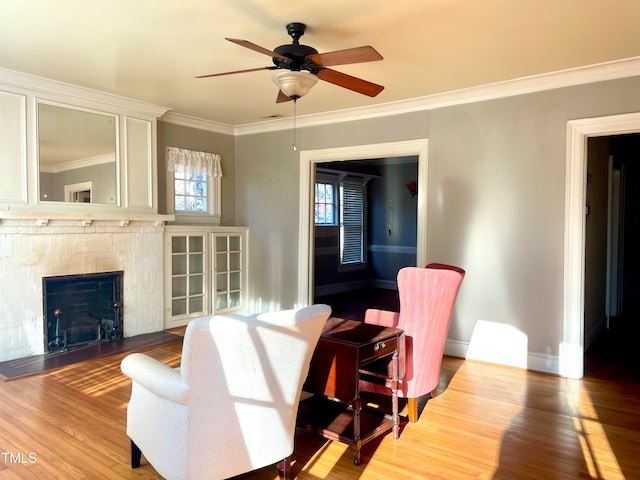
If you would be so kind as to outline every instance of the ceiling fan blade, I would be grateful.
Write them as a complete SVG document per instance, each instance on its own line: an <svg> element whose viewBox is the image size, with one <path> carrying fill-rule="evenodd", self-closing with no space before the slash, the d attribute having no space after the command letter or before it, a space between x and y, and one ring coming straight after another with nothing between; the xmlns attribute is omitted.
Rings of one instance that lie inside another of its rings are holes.
<svg viewBox="0 0 640 480"><path fill-rule="evenodd" d="M371 45L347 49L318 54L314 54L309 56L312 61L318 65L327 67L330 66L360 63L383 60L383 58Z"/></svg>
<svg viewBox="0 0 640 480"><path fill-rule="evenodd" d="M294 100L293 99L285 94L280 90L278 92L277 100L276 98L276 103L282 103L290 101Z"/></svg>
<svg viewBox="0 0 640 480"><path fill-rule="evenodd" d="M236 44L252 50L269 56L275 58L288 62L290 61L290 59L282 55L276 53L272 51L260 46L246 40L230 38L225 38L226 40Z"/></svg>
<svg viewBox="0 0 640 480"><path fill-rule="evenodd" d="M242 73L257 71L264 70L274 70L279 68L275 66L265 66L267 67L262 67L242 70L225 72L221 73L201 75L194 77L197 78L205 78L221 76Z"/></svg>
<svg viewBox="0 0 640 480"><path fill-rule="evenodd" d="M318 71L317 75L320 79L341 87L372 97L377 96L384 88L383 86L355 77L331 69L325 68Z"/></svg>

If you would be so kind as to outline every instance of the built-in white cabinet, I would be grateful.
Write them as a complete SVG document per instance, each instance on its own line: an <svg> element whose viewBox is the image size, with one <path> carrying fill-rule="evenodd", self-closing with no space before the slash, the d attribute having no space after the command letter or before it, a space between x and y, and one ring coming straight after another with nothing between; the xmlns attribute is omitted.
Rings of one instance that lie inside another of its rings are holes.
<svg viewBox="0 0 640 480"><path fill-rule="evenodd" d="M26 96L18 93L0 90L0 119L2 123L0 130L0 157L3 173L0 177L0 203L26 203L27 199L27 146L25 126L26 122Z"/></svg>
<svg viewBox="0 0 640 480"><path fill-rule="evenodd" d="M168 262L170 270L169 280L170 284L170 310L171 318L189 318L206 314L207 310L206 299L207 281L205 273L208 263L205 250L206 235L200 234L191 235L187 234L170 234L168 245L169 253Z"/></svg>
<svg viewBox="0 0 640 480"><path fill-rule="evenodd" d="M191 319L206 315L233 312L241 312L246 306L246 275L248 255L248 229L244 227L167 226L165 232L165 328L171 328L186 325Z"/></svg>

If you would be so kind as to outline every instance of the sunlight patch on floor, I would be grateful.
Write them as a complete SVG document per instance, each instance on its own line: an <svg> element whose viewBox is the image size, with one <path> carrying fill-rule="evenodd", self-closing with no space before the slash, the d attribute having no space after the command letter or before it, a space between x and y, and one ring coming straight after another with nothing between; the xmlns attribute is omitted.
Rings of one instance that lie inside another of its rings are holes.
<svg viewBox="0 0 640 480"><path fill-rule="evenodd" d="M591 478L603 478L602 471L608 471L615 470L616 476L611 478L625 478L609 441L607 434L599 420L595 406L591 400L589 393L580 381L568 381L567 385L567 402L572 411L574 428L579 439L584 459ZM606 469L602 469L601 465L606 465Z"/></svg>
<svg viewBox="0 0 640 480"><path fill-rule="evenodd" d="M330 449L338 449L344 454L345 449L350 449L350 446L337 442L328 441L308 460L303 469L304 472L315 478L323 479L328 478L331 471L335 468L341 457L341 455L331 454L325 454ZM331 457L335 459L335 461L330 461Z"/></svg>

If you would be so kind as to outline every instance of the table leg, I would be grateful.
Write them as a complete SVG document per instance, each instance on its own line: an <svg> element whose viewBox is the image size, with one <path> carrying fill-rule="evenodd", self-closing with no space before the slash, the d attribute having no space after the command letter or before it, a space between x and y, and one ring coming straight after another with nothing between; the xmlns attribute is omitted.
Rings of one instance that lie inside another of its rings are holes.
<svg viewBox="0 0 640 480"><path fill-rule="evenodd" d="M279 475L279 480L288 480L293 477L291 477L291 456L290 456L277 463L277 467Z"/></svg>
<svg viewBox="0 0 640 480"><path fill-rule="evenodd" d="M352 405L353 411L353 420L354 438L353 442L354 454L354 462L355 466L360 465L360 452L362 444L361 439L361 431L360 418L362 407L362 403L359 395L355 400Z"/></svg>
<svg viewBox="0 0 640 480"><path fill-rule="evenodd" d="M392 429L393 433L393 438L398 440L399 436L399 425L398 402L398 387L399 379L398 375L399 369L399 356L397 350L393 355L391 363L392 369L392 379L391 383L392 399L392 413L393 425Z"/></svg>

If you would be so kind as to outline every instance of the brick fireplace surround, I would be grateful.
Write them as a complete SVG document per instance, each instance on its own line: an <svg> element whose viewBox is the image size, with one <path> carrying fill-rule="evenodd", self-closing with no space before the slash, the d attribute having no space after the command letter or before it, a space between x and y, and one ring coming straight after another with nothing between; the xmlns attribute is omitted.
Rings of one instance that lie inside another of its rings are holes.
<svg viewBox="0 0 640 480"><path fill-rule="evenodd" d="M163 236L164 222L137 220L48 220L0 218L0 362L45 353L42 277L124 270L123 303L124 337L163 330Z"/></svg>

